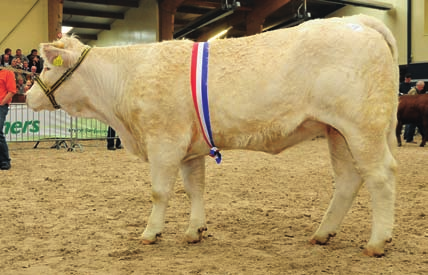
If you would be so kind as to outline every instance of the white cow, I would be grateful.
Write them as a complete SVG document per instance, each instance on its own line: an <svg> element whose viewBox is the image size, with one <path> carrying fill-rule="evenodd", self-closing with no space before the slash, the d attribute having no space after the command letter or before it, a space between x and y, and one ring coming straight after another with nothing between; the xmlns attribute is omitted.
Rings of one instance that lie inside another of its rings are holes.
<svg viewBox="0 0 428 275"><path fill-rule="evenodd" d="M302 141L324 134L328 141L335 180L335 193L320 226L311 239L312 244L324 244L336 234L360 187L364 181L372 197L373 219L372 234L364 253L377 257L384 254L384 244L392 239L394 212L396 163L392 153L396 120L398 81L397 50L395 40L384 24L373 18L361 15L341 19L337 18L310 21L297 27L264 33L244 38L219 40L209 43L208 71L209 109L213 141L219 149L247 149L276 154ZM74 37L64 37L53 43L41 44L40 49L46 65L39 81L27 94L27 105L34 110L54 110L53 103L73 116L95 118L113 127L119 134L126 149L151 164L153 209L142 237L143 244L154 243L163 230L166 208L179 169L182 173L185 189L191 201L190 223L185 235L188 242L200 242L206 227L203 196L205 176L205 157L211 148L205 142L193 101L190 81L192 48L194 43L190 41L177 41L127 46L88 49Z"/></svg>

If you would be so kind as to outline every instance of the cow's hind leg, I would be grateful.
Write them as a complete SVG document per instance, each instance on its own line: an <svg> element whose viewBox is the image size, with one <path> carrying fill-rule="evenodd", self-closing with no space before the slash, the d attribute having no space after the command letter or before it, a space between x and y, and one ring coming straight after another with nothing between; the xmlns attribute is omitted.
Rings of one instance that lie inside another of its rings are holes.
<svg viewBox="0 0 428 275"><path fill-rule="evenodd" d="M333 197L320 225L316 233L312 236L311 243L316 244L326 244L330 237L335 236L346 214L350 208L362 184L362 179L359 173L355 168L354 161L343 136L336 130L330 127L327 131L327 137L329 145L331 160L334 173L335 185L335 189Z"/></svg>
<svg viewBox="0 0 428 275"><path fill-rule="evenodd" d="M205 220L205 212L203 196L204 192L205 180L205 156L182 163L181 169L184 185L185 190L191 202L191 206L190 219L189 226L185 234L185 238L187 242L193 243L198 242L202 239L204 231L207 231Z"/></svg>
<svg viewBox="0 0 428 275"><path fill-rule="evenodd" d="M382 256L384 253L384 246L386 242L390 242L392 238L392 232L394 220L395 187L396 167L396 162L392 154L391 149L394 142L393 129L396 126L391 124L389 134L385 134L383 130L379 129L378 131L363 129L359 129L355 127L348 128L348 133L345 134L347 143L360 173L368 189L371 196L372 206L372 231L370 239L365 250L365 254L372 256Z"/></svg>
<svg viewBox="0 0 428 275"><path fill-rule="evenodd" d="M164 161L154 161L151 163L152 185L152 201L153 205L151 214L148 221L146 228L142 235L142 244L150 244L155 243L157 239L160 235L164 227L166 210L171 191L177 177L178 165L165 164Z"/></svg>

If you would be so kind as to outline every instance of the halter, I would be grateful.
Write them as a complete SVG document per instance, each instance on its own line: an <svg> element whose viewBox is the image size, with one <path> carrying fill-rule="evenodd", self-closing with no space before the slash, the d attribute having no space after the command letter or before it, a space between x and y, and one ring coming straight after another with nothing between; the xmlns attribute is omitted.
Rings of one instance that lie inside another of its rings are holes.
<svg viewBox="0 0 428 275"><path fill-rule="evenodd" d="M49 99L55 109L60 109L61 107L56 101L54 95L54 93L59 86L66 80L70 77L73 72L77 69L87 55L91 48L87 46L82 53L77 62L74 66L68 69L50 88L38 77L40 76L35 75L35 80L40 86L41 87L45 94Z"/></svg>

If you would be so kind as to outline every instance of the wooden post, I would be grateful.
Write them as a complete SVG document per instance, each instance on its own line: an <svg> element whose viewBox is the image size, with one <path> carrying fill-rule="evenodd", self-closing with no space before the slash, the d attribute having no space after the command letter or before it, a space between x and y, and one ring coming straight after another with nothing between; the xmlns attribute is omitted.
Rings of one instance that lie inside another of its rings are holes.
<svg viewBox="0 0 428 275"><path fill-rule="evenodd" d="M184 0L165 0L160 3L159 8L159 41L167 40L171 40L173 39L174 27L174 18L177 8L181 5Z"/></svg>
<svg viewBox="0 0 428 275"><path fill-rule="evenodd" d="M247 17L246 24L247 28L246 35L251 35L263 32L262 31L263 25L266 18L268 16L275 11L281 7L289 3L291 0L278 0L274 1L256 1L253 11L250 12Z"/></svg>
<svg viewBox="0 0 428 275"><path fill-rule="evenodd" d="M63 0L49 0L48 3L48 35L49 41L53 41L59 38L58 35L61 34L62 21L63 15Z"/></svg>

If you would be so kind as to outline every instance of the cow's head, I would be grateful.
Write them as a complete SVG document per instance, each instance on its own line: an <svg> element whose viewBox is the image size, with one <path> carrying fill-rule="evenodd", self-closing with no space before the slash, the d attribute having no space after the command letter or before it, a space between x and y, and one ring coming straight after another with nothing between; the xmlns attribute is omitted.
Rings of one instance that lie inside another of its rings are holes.
<svg viewBox="0 0 428 275"><path fill-rule="evenodd" d="M35 77L34 85L27 93L27 97L26 101L28 106L36 111L45 109L48 110L53 110L61 105L68 106L73 104L77 101L79 101L79 97L76 92L79 86L76 82L79 78L75 76L73 80L73 74L82 74L82 72L77 73L78 66L86 55L89 48L74 37L65 36L59 40L52 43L41 43L40 50L41 55L44 60L44 67L41 75Z"/></svg>

